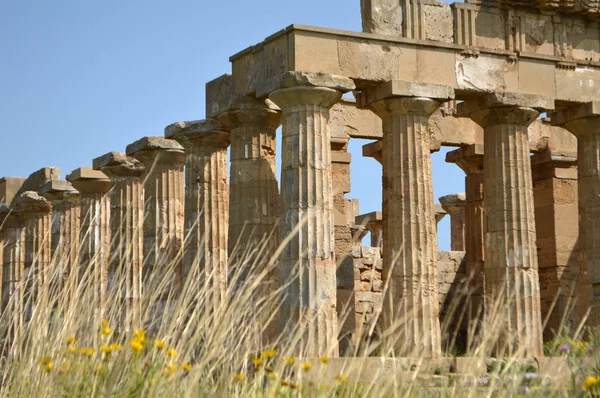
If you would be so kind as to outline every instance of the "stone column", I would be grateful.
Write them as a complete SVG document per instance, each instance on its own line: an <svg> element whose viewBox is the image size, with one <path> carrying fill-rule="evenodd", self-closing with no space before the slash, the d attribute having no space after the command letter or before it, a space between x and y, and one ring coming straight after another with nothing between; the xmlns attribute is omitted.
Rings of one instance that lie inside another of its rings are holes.
<svg viewBox="0 0 600 398"><path fill-rule="evenodd" d="M52 261L55 266L52 277L53 286L61 298L67 301L69 305L75 303L77 288L79 281L80 220L79 192L67 181L53 180L43 185L40 189L40 194L52 204L53 211L52 218L52 237L51 241L52 255Z"/></svg>
<svg viewBox="0 0 600 398"><path fill-rule="evenodd" d="M231 164L229 206L229 230L228 237L230 263L236 266L243 262L249 265L255 260L247 255L248 249L253 250L264 239L272 235L267 250L260 255L267 262L274 253L278 244L278 231L274 231L279 215L279 192L276 174L276 130L281 123L280 111L271 102L249 97L242 97L235 100L227 112L220 115L221 122L231 130Z"/></svg>
<svg viewBox="0 0 600 398"><path fill-rule="evenodd" d="M368 106L383 119L383 149L383 223L384 236L383 245L383 276L387 289L385 293L382 320L384 329L389 332L393 331L388 341L384 342L386 350L392 351L399 356L437 357L441 355L441 343L439 315L437 255L437 237L435 221L430 152L430 136L428 128L429 117L439 108L443 100L455 98L452 89L446 86L415 84L393 80L364 93L360 99L361 105Z"/></svg>
<svg viewBox="0 0 600 398"><path fill-rule="evenodd" d="M439 198L442 208L450 215L451 229L451 251L465 251L466 217L466 197L465 193L458 193L449 195Z"/></svg>
<svg viewBox="0 0 600 398"><path fill-rule="evenodd" d="M484 161L482 144L476 144L447 153L446 162L457 164L465 173L466 204L465 225L465 247L466 275L469 283L468 292L469 297L467 301L468 309L468 324L473 326L480 323L483 313L484 240L485 228L483 185L483 165Z"/></svg>
<svg viewBox="0 0 600 398"><path fill-rule="evenodd" d="M500 356L543 356L542 326L533 194L533 188L528 137L528 126L539 117L540 109L553 109L553 99L538 96L506 93L494 93L459 105L459 112L470 115L473 120L484 128L484 198L487 223L485 245L485 302L486 320L498 334L493 354Z"/></svg>
<svg viewBox="0 0 600 398"><path fill-rule="evenodd" d="M581 283L580 290L580 300L582 317L588 316L586 326L595 327L600 325L600 102L592 102L577 107L568 109L552 116L552 123L564 127L576 136L578 140L578 182L579 216L579 239Z"/></svg>
<svg viewBox="0 0 600 398"><path fill-rule="evenodd" d="M111 244L110 214L111 208L109 192L111 187L111 181L103 172L86 167L82 167L75 170L65 178L80 192L80 245L81 249L79 261L80 265L80 280L92 291L85 294L92 299L94 326L104 318L104 309L106 305L108 290L108 280L109 260L111 256L110 244Z"/></svg>
<svg viewBox="0 0 600 398"><path fill-rule="evenodd" d="M258 96L267 96L282 109L283 121L281 194L282 198L282 214L280 232L281 239L291 239L281 255L280 285L290 282L286 287L286 296L281 311L281 328L295 327L299 324L303 337L300 343L301 354L309 356L327 355L338 356L338 320L336 310L336 276L334 232L334 218L329 120L331 107L341 98L343 92L356 88L351 80L343 77L314 73L289 72L268 80L258 91Z"/></svg>
<svg viewBox="0 0 600 398"><path fill-rule="evenodd" d="M203 295L198 299L207 301L199 304L215 310L220 307L225 297L227 286L227 247L229 204L229 195L227 161L227 149L230 143L230 133L219 121L210 119L201 121L179 122L165 127L165 137L177 140L186 150L185 186L185 220L184 279L189 275L198 278Z"/></svg>
<svg viewBox="0 0 600 398"><path fill-rule="evenodd" d="M577 180L577 158L575 153L563 154L548 150L535 154L532 158L532 167L537 241L541 294L541 305L542 319L548 319L544 329L544 341L551 341L555 336L575 331L580 321L578 296L579 292L579 271L577 242L579 237L578 223L573 222L578 219Z"/></svg>
<svg viewBox="0 0 600 398"><path fill-rule="evenodd" d="M137 327L141 326L142 268L143 260L143 225L144 217L143 164L134 158L118 152L111 152L93 160L93 168L101 171L110 178L112 187L110 192L111 214L110 218L111 230L111 258L109 268L109 289L119 292L122 306L120 313L124 315L124 329L128 332Z"/></svg>
<svg viewBox="0 0 600 398"><path fill-rule="evenodd" d="M22 214L24 221L24 232L25 258L22 276L25 278L24 283L24 321L30 321L35 313L42 322L49 313L45 311L49 302L48 290L51 273L49 269L51 258L51 237L52 207L49 201L32 191L26 191L15 198L13 203L18 212ZM18 269L15 275L19 274Z"/></svg>
<svg viewBox="0 0 600 398"><path fill-rule="evenodd" d="M143 276L144 290L149 289L157 296L153 302L159 301L162 303L176 297L182 287L184 224L184 177L185 155L184 148L176 141L158 137L145 137L126 147L127 155L134 157L143 163L145 168L144 183L145 206L144 211L144 261ZM157 308L153 318L159 317L164 308Z"/></svg>
<svg viewBox="0 0 600 398"><path fill-rule="evenodd" d="M15 350L8 351L17 358L22 349L21 345L24 329L24 309L25 257L25 221L22 213L5 205L0 205L0 233L4 247L3 256L0 260L2 264L2 293L0 309L3 315L0 327L1 336L8 350L12 343Z"/></svg>

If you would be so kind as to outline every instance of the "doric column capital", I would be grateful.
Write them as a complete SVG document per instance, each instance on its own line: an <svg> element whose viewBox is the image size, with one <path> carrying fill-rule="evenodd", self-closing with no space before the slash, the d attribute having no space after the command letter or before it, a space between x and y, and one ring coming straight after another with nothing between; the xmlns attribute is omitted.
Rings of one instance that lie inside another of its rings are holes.
<svg viewBox="0 0 600 398"><path fill-rule="evenodd" d="M66 180L70 182L81 194L102 193L106 193L110 190L111 186L110 178L101 171L86 167L82 167L75 170L68 175L67 174Z"/></svg>
<svg viewBox="0 0 600 398"><path fill-rule="evenodd" d="M50 213L52 210L52 205L48 200L41 196L37 192L31 191L26 191L19 195L14 199L14 206L17 211L22 213L25 218L34 217L40 214Z"/></svg>
<svg viewBox="0 0 600 398"><path fill-rule="evenodd" d="M479 174L483 172L484 157L483 144L474 144L469 146L460 148L456 150L448 152L446 156L446 163L455 163L468 175L475 174Z"/></svg>
<svg viewBox="0 0 600 398"><path fill-rule="evenodd" d="M54 204L58 202L75 202L79 200L80 196L79 192L72 186L69 182L60 180L53 180L42 185L39 191L39 194Z"/></svg>
<svg viewBox="0 0 600 398"><path fill-rule="evenodd" d="M549 111L554 109L554 99L550 97L529 94L507 93L491 93L483 96L474 98L466 101L458 105L458 115L468 117L484 128L492 126L509 124L514 125L528 126L536 120L542 111Z"/></svg>
<svg viewBox="0 0 600 398"><path fill-rule="evenodd" d="M466 206L466 193L457 193L448 195L438 198L443 209L452 217L461 216L465 216Z"/></svg>
<svg viewBox="0 0 600 398"><path fill-rule="evenodd" d="M532 172L534 182L553 178L570 179L577 180L577 162L578 158L576 153L556 153L550 150L535 153L531 158Z"/></svg>
<svg viewBox="0 0 600 398"><path fill-rule="evenodd" d="M247 96L243 96L236 99L227 111L219 115L219 119L227 128L234 129L244 126L251 125L266 126L264 127L275 129L281 125L281 113L279 108L270 100L259 99Z"/></svg>
<svg viewBox="0 0 600 398"><path fill-rule="evenodd" d="M357 107L370 108L383 119L395 114L413 114L427 117L433 114L444 101L454 99L454 92L452 88L444 85L415 83L395 80L383 83L370 89L364 91L357 95Z"/></svg>
<svg viewBox="0 0 600 398"><path fill-rule="evenodd" d="M119 152L110 152L93 160L93 169L100 170L112 179L121 178L130 178L141 177L145 170L144 165L136 159Z"/></svg>
<svg viewBox="0 0 600 398"><path fill-rule="evenodd" d="M446 215L448 214L446 210L444 210L441 204L434 204L434 210L436 225L445 218Z"/></svg>
<svg viewBox="0 0 600 398"><path fill-rule="evenodd" d="M0 180L0 203L5 203L10 204L15 196L20 190L24 183L27 178L3 177Z"/></svg>
<svg viewBox="0 0 600 398"><path fill-rule="evenodd" d="M146 136L126 147L126 154L135 158L143 163L147 172L155 163L166 164L176 164L181 165L185 163L185 154L184 147L175 140L154 136Z"/></svg>
<svg viewBox="0 0 600 398"><path fill-rule="evenodd" d="M551 122L553 125L562 126L578 137L592 133L600 133L600 101L591 102L555 113L551 115Z"/></svg>
<svg viewBox="0 0 600 398"><path fill-rule="evenodd" d="M331 108L341 98L341 94L356 89L355 85L353 81L347 77L327 74L328 73L302 72L295 71L293 72L287 72L273 77L265 81L257 90L257 97L262 98L269 98L278 106L282 108L296 104L320 106L326 108ZM275 91L279 93L273 98ZM339 98L334 92L339 94Z"/></svg>
<svg viewBox="0 0 600 398"><path fill-rule="evenodd" d="M216 119L207 119L203 120L177 122L166 127L165 130L165 138L174 139L186 148L199 145L206 146L211 146L217 148L227 148L230 144L230 133L229 129Z"/></svg>

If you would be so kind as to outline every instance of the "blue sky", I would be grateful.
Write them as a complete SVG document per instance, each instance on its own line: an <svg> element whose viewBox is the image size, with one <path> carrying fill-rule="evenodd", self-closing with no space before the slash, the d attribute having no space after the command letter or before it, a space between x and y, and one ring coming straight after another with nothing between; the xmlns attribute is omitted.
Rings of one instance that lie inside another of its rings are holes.
<svg viewBox="0 0 600 398"><path fill-rule="evenodd" d="M0 50L3 56L0 66L0 176L26 176L43 166L59 166L63 177L77 167L91 165L92 159L110 151L123 151L128 144L146 135L162 135L165 126L176 121L204 118L204 83L230 71L229 56L294 23L357 31L361 30L359 0L304 0L300 2L265 0L252 1L132 0L126 1L30 0L0 2ZM361 159L361 147L366 141L351 142L353 156L351 197L361 199L361 213L381 210L381 167L373 159ZM435 197L464 190L464 175L456 166L444 164L444 152L433 155ZM440 248L449 250L449 225L447 217L440 225Z"/></svg>

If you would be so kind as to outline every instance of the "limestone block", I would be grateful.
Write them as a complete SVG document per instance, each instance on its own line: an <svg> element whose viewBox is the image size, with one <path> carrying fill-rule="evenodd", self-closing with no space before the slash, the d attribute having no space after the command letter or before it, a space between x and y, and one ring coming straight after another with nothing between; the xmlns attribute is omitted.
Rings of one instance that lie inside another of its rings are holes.
<svg viewBox="0 0 600 398"><path fill-rule="evenodd" d="M206 83L206 118L217 118L222 113L228 110L231 106L233 101L236 97L235 92L233 76L230 74L225 74L216 79Z"/></svg>
<svg viewBox="0 0 600 398"><path fill-rule="evenodd" d="M0 203L10 204L23 185L26 179L25 178L9 177L0 178Z"/></svg>
<svg viewBox="0 0 600 398"><path fill-rule="evenodd" d="M381 119L376 116L373 112L367 109L358 109L356 105L356 100L343 98L331 108L331 134L332 138L345 138L376 139L382 138L382 126Z"/></svg>
<svg viewBox="0 0 600 398"><path fill-rule="evenodd" d="M57 167L45 167L33 173L26 179L18 192L18 194L28 191L38 191L40 187L49 181L54 180L60 180L60 169Z"/></svg>

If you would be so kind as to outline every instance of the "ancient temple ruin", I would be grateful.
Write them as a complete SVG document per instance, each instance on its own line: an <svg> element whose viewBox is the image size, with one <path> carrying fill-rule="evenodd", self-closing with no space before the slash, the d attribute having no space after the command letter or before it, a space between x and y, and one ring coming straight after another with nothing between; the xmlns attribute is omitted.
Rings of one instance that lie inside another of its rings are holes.
<svg viewBox="0 0 600 398"><path fill-rule="evenodd" d="M240 240L247 246L271 236L264 258L274 255L280 242L287 240L264 291L286 287L276 322L265 330L266 338L279 334L288 324L301 325L307 355L345 355L367 338L380 338L386 350L400 356L440 357L448 328L467 334L495 313L494 302L502 300L500 332L491 355L542 356L544 339L551 339L560 327L599 326L600 315L600 2L591 0L469 1L449 5L435 0L361 0L363 33L293 25L230 57L232 71L206 84L206 119L173 123L165 128L163 137L146 137L128 146L125 152L112 152L94 159L93 166L74 170L62 181L57 168L45 168L26 178L0 178L0 262L2 266L2 309L15 321L5 337L14 338L25 328L31 315L26 297L42 298L50 281L44 278L52 257L60 254L65 274L83 267L94 270L93 290L99 314L106 308L106 289L118 277L108 275L112 263L126 264L122 276L127 281L121 297L128 310L123 319L129 323L143 293L146 274L162 271L151 266L162 258L177 264L165 277L176 290L197 266L207 276L201 280L211 291L210 307L216 308L226 301L229 266L240 252L233 249ZM361 215L358 202L345 196L351 192L349 140L370 139L362 154L382 164L382 211ZM445 159L465 171L465 191L434 200L430 156L443 146L456 147ZM451 218L452 252L438 252L436 222L446 214ZM464 310L459 320L450 304L457 299ZM281 126L282 146L276 149L275 139ZM298 271L297 279L285 285L285 277ZM367 233L371 233L371 247L361 244ZM276 156L281 156L281 170L276 170ZM73 286L64 286L66 294L74 294Z"/></svg>

